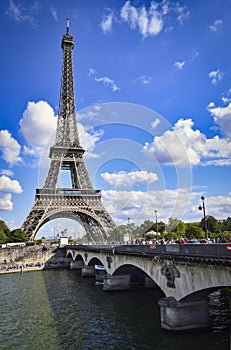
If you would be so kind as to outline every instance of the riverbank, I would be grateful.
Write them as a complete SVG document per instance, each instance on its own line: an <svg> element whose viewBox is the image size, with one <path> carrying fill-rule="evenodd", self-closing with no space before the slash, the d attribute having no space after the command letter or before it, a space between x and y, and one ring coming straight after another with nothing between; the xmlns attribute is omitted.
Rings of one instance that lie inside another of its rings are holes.
<svg viewBox="0 0 231 350"><path fill-rule="evenodd" d="M0 274L19 273L34 271L38 271L51 269L64 268L69 268L69 259L65 257L65 252L62 248L52 247L34 246L36 247L24 247L8 248L0 249Z"/></svg>
<svg viewBox="0 0 231 350"><path fill-rule="evenodd" d="M59 262L49 262L44 264L42 263L36 264L16 265L0 265L0 276L1 274L18 273L22 273L26 272L37 271L53 269L69 268L69 262L65 261L66 262L61 262L57 261Z"/></svg>

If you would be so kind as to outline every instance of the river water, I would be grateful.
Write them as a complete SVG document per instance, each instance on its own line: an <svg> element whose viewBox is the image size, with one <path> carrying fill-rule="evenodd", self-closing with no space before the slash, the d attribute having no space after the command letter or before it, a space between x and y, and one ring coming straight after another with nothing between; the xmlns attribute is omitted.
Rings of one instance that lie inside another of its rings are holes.
<svg viewBox="0 0 231 350"><path fill-rule="evenodd" d="M230 350L230 334L229 317L223 298L215 293L211 301L213 305L213 325L211 330L196 333L174 334L165 331L160 328L160 318L158 301L162 296L159 291L142 288L135 288L128 292L104 292L101 286L96 286L93 278L82 278L77 271L63 269L32 272L0 275L0 349L9 350L90 350L98 349L115 350L192 350L199 348L205 350Z"/></svg>

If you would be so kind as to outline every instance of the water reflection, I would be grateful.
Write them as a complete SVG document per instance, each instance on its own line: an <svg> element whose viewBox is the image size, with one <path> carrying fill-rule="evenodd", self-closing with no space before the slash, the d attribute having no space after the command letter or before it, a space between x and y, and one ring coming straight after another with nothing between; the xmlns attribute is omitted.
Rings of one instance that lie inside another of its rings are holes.
<svg viewBox="0 0 231 350"><path fill-rule="evenodd" d="M221 293L214 293L209 300L212 306L212 329L205 332L182 334L173 334L160 329L160 313L157 301L162 297L161 291L138 288L128 292L114 293L103 292L102 286L96 286L93 278L82 278L76 271L62 270L48 271L33 272L22 274L0 275L0 291L1 295L0 302L1 313L0 324L0 348L7 350L42 350L86 350L90 349L125 350L186 350L194 350L199 346L205 350L229 350L229 330L230 314L222 303L227 303L227 298Z"/></svg>

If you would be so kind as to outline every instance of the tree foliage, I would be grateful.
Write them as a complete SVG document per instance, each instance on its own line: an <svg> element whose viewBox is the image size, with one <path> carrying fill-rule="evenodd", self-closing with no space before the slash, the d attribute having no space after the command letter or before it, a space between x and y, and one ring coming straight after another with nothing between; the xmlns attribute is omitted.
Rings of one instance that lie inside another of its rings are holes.
<svg viewBox="0 0 231 350"><path fill-rule="evenodd" d="M29 240L29 238L25 232L22 229L18 228L11 231L5 223L4 221L0 220L0 244L4 244L14 242L25 242Z"/></svg>
<svg viewBox="0 0 231 350"><path fill-rule="evenodd" d="M9 235L10 235L10 242L25 242L29 240L27 239L29 239L27 235L22 229L18 228L19 229L15 229L11 231Z"/></svg>

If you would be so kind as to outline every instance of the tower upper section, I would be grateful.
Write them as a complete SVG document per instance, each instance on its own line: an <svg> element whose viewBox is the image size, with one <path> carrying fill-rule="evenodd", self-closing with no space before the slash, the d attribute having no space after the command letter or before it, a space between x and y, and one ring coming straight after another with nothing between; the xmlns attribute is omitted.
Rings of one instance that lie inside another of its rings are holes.
<svg viewBox="0 0 231 350"><path fill-rule="evenodd" d="M55 146L74 147L80 147L78 132L77 128L76 111L75 105L74 86L73 66L72 59L72 51L74 47L74 38L69 33L69 19L67 19L66 26L66 32L63 36L61 45L63 52L62 74L60 94L59 109L56 134L56 139Z"/></svg>

